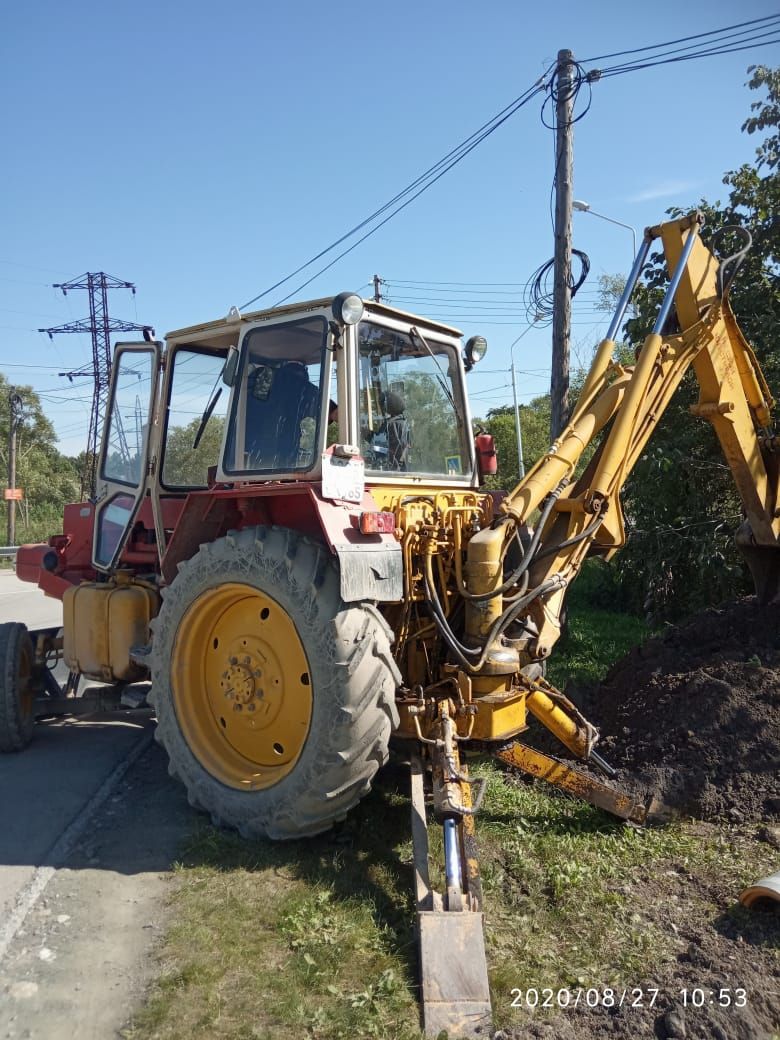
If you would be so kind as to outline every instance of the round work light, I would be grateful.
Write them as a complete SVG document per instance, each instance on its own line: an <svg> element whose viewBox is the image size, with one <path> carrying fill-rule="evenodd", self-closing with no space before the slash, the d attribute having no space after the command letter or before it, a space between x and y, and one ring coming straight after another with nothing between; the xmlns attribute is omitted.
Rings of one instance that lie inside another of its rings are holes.
<svg viewBox="0 0 780 1040"><path fill-rule="evenodd" d="M364 305L362 300L357 294L349 292L343 292L334 299L332 305L332 312L335 320L343 324L350 325L356 324L361 318L364 312Z"/></svg>
<svg viewBox="0 0 780 1040"><path fill-rule="evenodd" d="M464 360L467 371L469 370L485 356L487 349L487 340L482 336L477 335L470 337L465 346L464 355Z"/></svg>

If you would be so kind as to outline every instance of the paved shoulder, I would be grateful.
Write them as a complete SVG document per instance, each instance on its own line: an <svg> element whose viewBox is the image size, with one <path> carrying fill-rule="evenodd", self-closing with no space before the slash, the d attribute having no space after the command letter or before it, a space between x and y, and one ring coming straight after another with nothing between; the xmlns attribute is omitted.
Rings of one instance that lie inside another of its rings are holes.
<svg viewBox="0 0 780 1040"><path fill-rule="evenodd" d="M154 962L150 954L165 922L165 902L172 875L170 870L195 820L182 789L168 779L165 755L153 744L144 751L91 820L85 833L62 866L54 871L42 895L33 906L0 962L0 1037L36 1040L104 1040L116 1035L142 1001L145 989L154 975Z"/></svg>

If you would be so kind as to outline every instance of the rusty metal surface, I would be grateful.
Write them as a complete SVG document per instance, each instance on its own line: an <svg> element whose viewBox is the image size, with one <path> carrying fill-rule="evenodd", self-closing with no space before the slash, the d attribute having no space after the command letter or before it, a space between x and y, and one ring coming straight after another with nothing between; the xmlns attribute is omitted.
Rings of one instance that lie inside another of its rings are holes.
<svg viewBox="0 0 780 1040"><path fill-rule="evenodd" d="M555 785L618 817L640 824L647 822L648 811L645 805L637 802L626 792L614 788L568 765L518 742L509 747L494 752L495 757L508 764Z"/></svg>
<svg viewBox="0 0 780 1040"><path fill-rule="evenodd" d="M483 914L477 913L419 912L417 916L420 960L421 996L424 1032L427 1037L437 1037L442 1030L447 1030L449 1037L485 1037L491 1029L491 1007L483 931Z"/></svg>
<svg viewBox="0 0 780 1040"><path fill-rule="evenodd" d="M411 756L411 818L413 849L415 898L417 911L433 910L433 895L430 884L428 860L428 841L426 812L424 796L424 775L422 762L419 753L415 751Z"/></svg>
<svg viewBox="0 0 780 1040"><path fill-rule="evenodd" d="M476 837L475 820L474 815L466 815L462 817L460 825L463 854L465 890L473 910L483 910L483 896ZM473 809L470 785L464 785L464 806L468 809ZM468 776L468 769L465 763L461 763L461 768L464 775Z"/></svg>

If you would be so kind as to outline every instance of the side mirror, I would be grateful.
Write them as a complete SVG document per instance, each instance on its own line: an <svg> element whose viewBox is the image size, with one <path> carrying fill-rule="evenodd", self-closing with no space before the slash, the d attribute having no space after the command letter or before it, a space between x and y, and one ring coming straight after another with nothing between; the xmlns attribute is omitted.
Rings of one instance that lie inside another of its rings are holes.
<svg viewBox="0 0 780 1040"><path fill-rule="evenodd" d="M236 346L230 346L228 352L223 368L221 377L224 384L229 387L232 387L235 381L239 355Z"/></svg>

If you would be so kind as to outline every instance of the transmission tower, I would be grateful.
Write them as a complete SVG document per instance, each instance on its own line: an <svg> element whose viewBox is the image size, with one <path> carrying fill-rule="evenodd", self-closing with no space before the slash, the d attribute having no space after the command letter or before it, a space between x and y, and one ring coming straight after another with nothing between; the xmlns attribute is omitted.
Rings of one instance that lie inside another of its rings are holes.
<svg viewBox="0 0 780 1040"><path fill-rule="evenodd" d="M61 289L65 296L70 289L87 289L89 296L89 320L79 320L55 327L38 330L47 333L51 340L55 334L76 333L87 333L91 334L93 354L91 370L87 368L72 372L59 373L72 381L75 376L91 376L94 381L94 388L87 445L86 464L81 480L81 495L88 489L90 497L94 495L98 444L105 416L105 407L110 379L111 365L110 335L115 332L138 331L146 332L151 327L110 318L108 311L108 289L129 288L135 296L135 285L102 272L85 274L66 283L55 283L53 287Z"/></svg>

